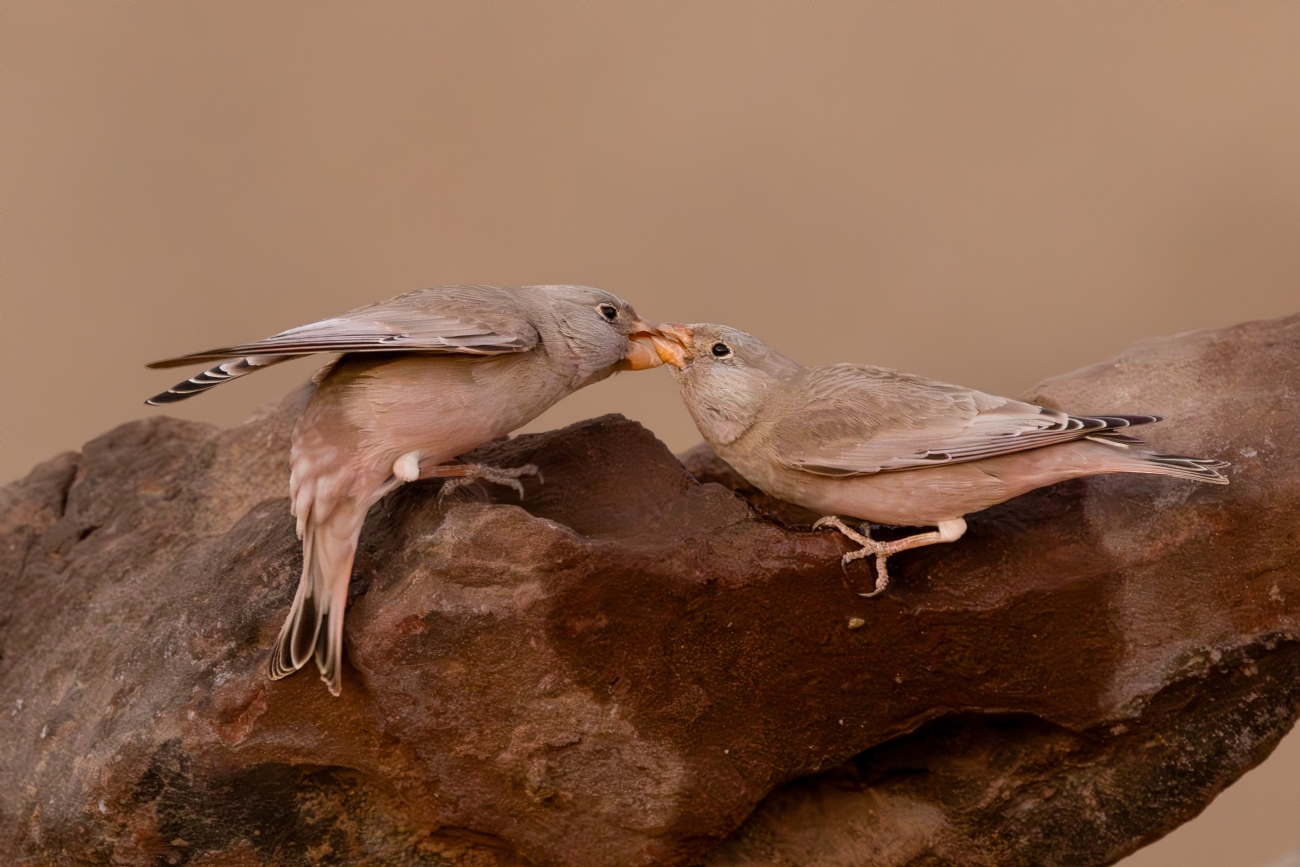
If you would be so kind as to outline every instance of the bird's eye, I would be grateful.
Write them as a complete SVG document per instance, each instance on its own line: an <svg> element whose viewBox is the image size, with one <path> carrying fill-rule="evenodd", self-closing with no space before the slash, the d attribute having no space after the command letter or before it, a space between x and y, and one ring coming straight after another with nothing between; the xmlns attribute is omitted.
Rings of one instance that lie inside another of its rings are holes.
<svg viewBox="0 0 1300 867"><path fill-rule="evenodd" d="M608 321L614 322L618 316L618 310L613 305L605 304L600 304L597 309Z"/></svg>
<svg viewBox="0 0 1300 867"><path fill-rule="evenodd" d="M719 358L724 358L729 356L733 353L731 349L726 343L718 342L711 347L711 352L714 357Z"/></svg>

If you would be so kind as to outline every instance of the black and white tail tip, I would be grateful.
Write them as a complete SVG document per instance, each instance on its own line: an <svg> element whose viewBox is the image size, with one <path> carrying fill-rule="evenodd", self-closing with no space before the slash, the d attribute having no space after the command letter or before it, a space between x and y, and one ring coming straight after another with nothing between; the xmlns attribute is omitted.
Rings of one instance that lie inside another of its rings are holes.
<svg viewBox="0 0 1300 867"><path fill-rule="evenodd" d="M1124 447L1132 445L1145 445L1144 441L1137 437L1121 432L1125 428L1162 421L1163 417L1151 415L1125 415L1121 416L1098 416L1071 418L1071 422L1077 421L1081 423L1081 430L1086 431L1085 438L1099 442Z"/></svg>
<svg viewBox="0 0 1300 867"><path fill-rule="evenodd" d="M1183 456L1147 452L1139 448L1137 456L1144 462L1160 467L1162 474L1213 484L1229 484L1229 480L1221 471L1231 466L1230 462L1208 459L1200 459ZM1150 415L1082 417L1078 420L1084 423L1083 429L1090 431L1085 435L1086 439L1125 449L1135 446L1146 446L1145 441L1123 432L1124 428L1162 421L1163 417ZM1088 430L1097 426L1098 430Z"/></svg>
<svg viewBox="0 0 1300 867"><path fill-rule="evenodd" d="M216 386L272 365L298 357L297 355L264 355L260 356L247 356L220 364L182 382L165 391L146 400L146 404L155 406L173 403L192 397Z"/></svg>

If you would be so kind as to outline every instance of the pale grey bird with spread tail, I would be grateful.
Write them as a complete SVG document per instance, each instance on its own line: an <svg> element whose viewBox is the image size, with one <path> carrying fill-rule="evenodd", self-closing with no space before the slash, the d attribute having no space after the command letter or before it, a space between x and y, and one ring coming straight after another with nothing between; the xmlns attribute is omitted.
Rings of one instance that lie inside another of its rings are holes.
<svg viewBox="0 0 1300 867"><path fill-rule="evenodd" d="M967 528L963 517L1039 487L1078 477L1106 473L1151 473L1223 485L1225 462L1154 453L1124 430L1160 420L1159 416L1127 415L1083 417L887 369L853 364L806 367L790 360L748 334L726 326L661 324L658 331L674 340L654 340L663 361L670 363L688 411L717 455L763 492L823 514L814 527L832 526L863 547L843 556L843 564L875 553L878 573L873 597L888 587L887 557L904 550L959 539ZM869 523L937 528L889 542L871 539ZM855 532L839 515L869 522Z"/></svg>
<svg viewBox="0 0 1300 867"><path fill-rule="evenodd" d="M258 341L164 360L148 366L162 368L230 359L146 401L153 406L181 400L237 377L289 359L320 352L343 353L315 375L316 388L291 433L290 499L304 551L300 585L268 666L272 679L285 678L313 658L332 694L340 694L343 618L354 555L366 513L377 501L403 483L434 477L451 478L443 489L478 478L524 490L518 477L537 473L537 467L496 468L450 461L529 422L562 398L617 371L648 368L662 363L653 345L654 326L640 318L628 303L610 293L583 286L535 286L516 288L450 286L416 291Z"/></svg>

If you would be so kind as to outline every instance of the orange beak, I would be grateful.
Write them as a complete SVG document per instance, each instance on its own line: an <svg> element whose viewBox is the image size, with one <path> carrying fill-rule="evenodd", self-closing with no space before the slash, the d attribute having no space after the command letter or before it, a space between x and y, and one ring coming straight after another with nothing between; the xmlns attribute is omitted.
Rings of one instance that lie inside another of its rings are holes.
<svg viewBox="0 0 1300 867"><path fill-rule="evenodd" d="M680 369L684 368L691 355L690 350L694 336L693 329L686 325L673 323L665 323L657 327L656 333L651 335L651 340L659 359L664 363L670 364Z"/></svg>
<svg viewBox="0 0 1300 867"><path fill-rule="evenodd" d="M640 370L652 368L663 364L664 360L658 350L655 342L657 331L656 327L641 318L634 323L636 330L628 336L629 350L617 366L620 370Z"/></svg>

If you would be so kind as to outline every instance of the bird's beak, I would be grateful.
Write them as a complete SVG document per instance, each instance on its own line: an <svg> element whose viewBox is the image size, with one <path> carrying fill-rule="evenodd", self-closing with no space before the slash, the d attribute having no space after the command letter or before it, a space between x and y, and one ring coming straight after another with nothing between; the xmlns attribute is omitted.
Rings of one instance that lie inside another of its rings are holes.
<svg viewBox="0 0 1300 867"><path fill-rule="evenodd" d="M628 335L629 348L627 353L618 365L619 369L628 370L641 370L655 367L664 363L661 353L657 352L657 345L655 341L657 330L652 324L639 318L634 324L635 331Z"/></svg>
<svg viewBox="0 0 1300 867"><path fill-rule="evenodd" d="M671 323L658 325L655 333L650 336L659 360L683 370L690 357L689 349L693 340L693 329L686 325Z"/></svg>

